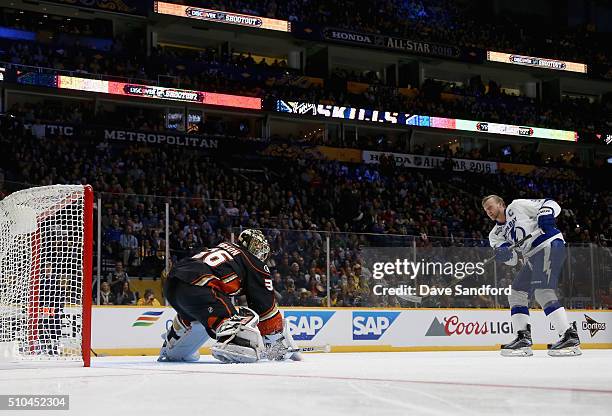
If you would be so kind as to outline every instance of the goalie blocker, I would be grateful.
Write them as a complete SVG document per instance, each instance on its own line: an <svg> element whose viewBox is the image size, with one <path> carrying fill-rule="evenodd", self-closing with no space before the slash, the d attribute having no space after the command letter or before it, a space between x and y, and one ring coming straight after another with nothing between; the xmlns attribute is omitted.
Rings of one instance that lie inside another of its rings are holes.
<svg viewBox="0 0 612 416"><path fill-rule="evenodd" d="M195 361L199 358L198 351L205 339L201 328L218 342L211 348L214 357L224 362L253 362L263 358L272 359L299 359L300 355L284 323L277 306L269 271L264 262L269 253L269 246L261 231L248 229L242 232L238 238L238 244L222 243L215 247L178 262L171 271L164 287L164 294L177 313L177 318L170 329L164 336L164 343L160 352L160 361ZM229 297L244 294L249 307L234 307Z"/></svg>

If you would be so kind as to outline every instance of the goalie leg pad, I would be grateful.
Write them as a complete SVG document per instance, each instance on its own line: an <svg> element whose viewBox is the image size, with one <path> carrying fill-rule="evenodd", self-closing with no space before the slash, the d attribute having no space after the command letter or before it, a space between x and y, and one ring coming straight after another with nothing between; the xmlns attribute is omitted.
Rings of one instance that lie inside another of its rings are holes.
<svg viewBox="0 0 612 416"><path fill-rule="evenodd" d="M225 321L216 329L216 337L217 341L211 348L212 356L225 363L249 363L258 361L261 357L263 349L263 341L258 327L259 317L257 313L246 307L239 307L236 314Z"/></svg>
<svg viewBox="0 0 612 416"><path fill-rule="evenodd" d="M162 335L164 343L160 351L158 361L163 362L194 362L198 361L200 357L199 350L208 338L206 331L203 325L197 321L189 322L176 315L174 319L171 327L166 334Z"/></svg>

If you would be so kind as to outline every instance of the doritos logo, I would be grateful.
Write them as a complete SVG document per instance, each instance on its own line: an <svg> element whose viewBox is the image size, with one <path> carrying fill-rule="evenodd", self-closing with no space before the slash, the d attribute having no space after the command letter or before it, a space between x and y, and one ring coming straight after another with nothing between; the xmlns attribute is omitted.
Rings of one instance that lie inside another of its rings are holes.
<svg viewBox="0 0 612 416"><path fill-rule="evenodd" d="M591 337L594 337L599 331L603 331L606 330L606 323L600 323L596 321L592 318L585 314L585 321L582 321L582 329L585 330L589 331Z"/></svg>

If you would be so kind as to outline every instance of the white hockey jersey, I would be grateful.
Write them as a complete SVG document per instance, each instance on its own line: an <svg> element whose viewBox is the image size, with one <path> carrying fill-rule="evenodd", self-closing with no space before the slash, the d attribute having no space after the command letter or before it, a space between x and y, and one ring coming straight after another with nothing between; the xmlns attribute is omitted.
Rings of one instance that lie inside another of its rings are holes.
<svg viewBox="0 0 612 416"><path fill-rule="evenodd" d="M543 215L552 214L556 217L561 213L561 207L553 199L517 199L507 206L505 211L506 215L506 223L501 223L497 222L489 235L490 246L494 248L498 247L505 243L513 244L529 234L533 234L536 236L527 240L519 247L515 250L528 257L536 253L540 248L550 244L553 240L558 239L564 240L561 232L556 228L543 235L538 226L538 216ZM505 263L511 265L516 264L517 258L516 253L511 260Z"/></svg>

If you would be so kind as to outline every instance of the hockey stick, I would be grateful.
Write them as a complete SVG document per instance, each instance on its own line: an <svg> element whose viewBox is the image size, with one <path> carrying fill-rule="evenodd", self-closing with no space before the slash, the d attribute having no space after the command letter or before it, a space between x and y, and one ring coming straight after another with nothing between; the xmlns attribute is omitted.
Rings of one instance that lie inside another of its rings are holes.
<svg viewBox="0 0 612 416"><path fill-rule="evenodd" d="M271 360L276 360L283 356L287 353L294 354L291 359L295 361L300 361L303 359L298 355L301 353L327 353L331 352L331 345L327 344L323 346L313 346L293 348L286 350L279 349L279 350L273 349L269 349L264 352L262 356L266 359Z"/></svg>
<svg viewBox="0 0 612 416"><path fill-rule="evenodd" d="M511 250L515 249L520 246L526 241L533 237L538 237L544 233L540 230L539 230L532 233L528 234L519 240L507 247L507 248ZM426 299L434 295L430 295L423 297L412 295L397 295L397 297L410 302L417 303L422 303ZM462 280L455 280L442 288L442 290L453 287ZM487 259L483 262L483 266L488 264L495 260L496 256L494 255Z"/></svg>
<svg viewBox="0 0 612 416"><path fill-rule="evenodd" d="M542 231L538 229L539 230L529 234L528 234L518 241L508 247L508 249L512 250L516 248L521 246L524 242L533 237L538 237L544 233ZM493 255L487 259L483 262L483 266L484 266L492 262L496 259L496 255Z"/></svg>
<svg viewBox="0 0 612 416"><path fill-rule="evenodd" d="M331 352L331 345L327 344L323 346L316 346L300 347L293 349L291 349L287 352L299 352L303 353L318 352L322 352L327 353Z"/></svg>

